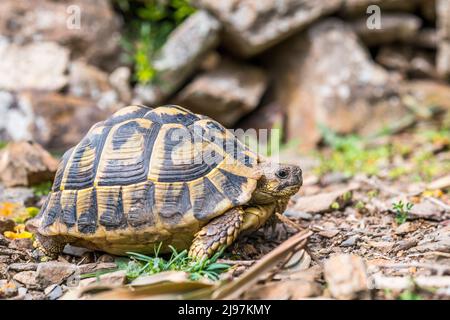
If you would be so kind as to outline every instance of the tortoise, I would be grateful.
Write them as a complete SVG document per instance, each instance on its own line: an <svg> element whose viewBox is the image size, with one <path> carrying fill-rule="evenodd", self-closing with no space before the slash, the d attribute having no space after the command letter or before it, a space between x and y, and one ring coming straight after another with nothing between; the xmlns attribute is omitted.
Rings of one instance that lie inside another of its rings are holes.
<svg viewBox="0 0 450 320"><path fill-rule="evenodd" d="M156 245L161 244L161 252L168 252L171 245L178 250L189 249L189 256L196 259L208 257L229 245L241 234L251 232L259 228L276 212L283 212L291 196L297 193L302 183L302 171L298 166L273 163L253 152L236 138L233 133L211 118L193 113L179 106L169 105L152 108L136 104L121 109L105 121L94 125L80 143L64 154L58 168L50 194L38 216L30 221L28 228L36 233L37 252L53 257L61 253L66 243L116 255L125 255L129 252L152 253Z"/></svg>

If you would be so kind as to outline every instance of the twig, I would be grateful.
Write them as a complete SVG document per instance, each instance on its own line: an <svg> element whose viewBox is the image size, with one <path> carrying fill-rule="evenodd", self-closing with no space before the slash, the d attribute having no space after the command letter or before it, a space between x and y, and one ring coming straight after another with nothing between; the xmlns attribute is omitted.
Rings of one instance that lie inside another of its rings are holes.
<svg viewBox="0 0 450 320"><path fill-rule="evenodd" d="M236 260L222 259L218 259L217 262L220 263L232 265L253 266L252 265L257 261L253 260Z"/></svg>

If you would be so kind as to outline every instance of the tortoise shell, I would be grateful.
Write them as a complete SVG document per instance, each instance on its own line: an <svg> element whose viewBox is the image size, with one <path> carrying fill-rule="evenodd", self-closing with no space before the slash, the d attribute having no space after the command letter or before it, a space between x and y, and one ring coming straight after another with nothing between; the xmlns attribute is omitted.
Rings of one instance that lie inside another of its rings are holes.
<svg viewBox="0 0 450 320"><path fill-rule="evenodd" d="M193 232L213 218L233 207L244 204L250 199L260 175L257 169L258 156L241 143L232 133L217 122L205 116L195 114L179 106L164 106L153 109L145 106L130 106L120 110L107 120L94 125L79 144L65 153L58 169L50 195L39 216L39 233L45 235L58 235L86 239L121 240L129 243L139 241L151 242L160 240L176 232Z"/></svg>

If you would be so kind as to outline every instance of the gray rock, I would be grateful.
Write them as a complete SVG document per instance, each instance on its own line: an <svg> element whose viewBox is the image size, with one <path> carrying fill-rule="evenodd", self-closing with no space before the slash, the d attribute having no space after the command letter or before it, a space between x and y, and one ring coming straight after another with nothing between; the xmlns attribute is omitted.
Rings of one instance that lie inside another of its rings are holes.
<svg viewBox="0 0 450 320"><path fill-rule="evenodd" d="M103 110L112 110L119 109L120 106L119 101L119 95L111 85L108 78L108 74L94 66L89 65L82 61L73 61L69 67L69 83L68 92L74 96L88 98L96 102L98 107Z"/></svg>
<svg viewBox="0 0 450 320"><path fill-rule="evenodd" d="M153 105L159 103L179 88L182 84L195 70L199 65L206 54L218 44L221 25L214 17L205 11L201 10L192 15L173 31L166 42L153 60L153 66L157 74L157 78L152 84L146 85L139 85L135 87L136 102Z"/></svg>
<svg viewBox="0 0 450 320"><path fill-rule="evenodd" d="M132 94L131 90L130 85L131 72L129 68L123 66L114 70L109 76L109 81L112 86L118 93L121 101L126 103L130 102L132 98Z"/></svg>
<svg viewBox="0 0 450 320"><path fill-rule="evenodd" d="M319 125L342 134L357 132L362 135L376 134L384 128L395 125L408 113L407 109L403 106L397 92L396 85L399 79L395 79L381 67L373 63L367 51L361 44L356 35L348 25L337 19L328 19L312 27L269 52L264 57L265 63L272 71L274 87L274 96L279 104L285 106L287 117L287 139L301 139L300 149L311 150L322 137Z"/></svg>
<svg viewBox="0 0 450 320"><path fill-rule="evenodd" d="M63 295L63 290L61 286L59 285L51 285L44 290L44 293L46 297L46 299L51 300L55 300L59 298Z"/></svg>
<svg viewBox="0 0 450 320"><path fill-rule="evenodd" d="M358 235L354 235L349 237L340 244L340 246L345 247L350 247L356 245L357 241L359 240L359 236Z"/></svg>
<svg viewBox="0 0 450 320"><path fill-rule="evenodd" d="M8 37L15 43L21 43L37 41L54 41L69 48L72 58L84 57L87 62L107 66L111 65L107 58L112 57L117 60L120 36L119 30L120 22L113 9L109 0L98 0L94 2L90 0L61 0L57 1L45 0L26 1L2 0L0 4L0 11L2 15L0 22L0 34ZM54 72L51 67L46 69L49 74ZM34 59L30 54L27 59Z"/></svg>
<svg viewBox="0 0 450 320"><path fill-rule="evenodd" d="M22 45L12 44L4 41L0 41L0 90L20 91L21 90L39 90L50 91L59 90L67 84L67 78L65 73L68 63L69 55L69 51L56 43L50 42L39 42Z"/></svg>
<svg viewBox="0 0 450 320"><path fill-rule="evenodd" d="M34 194L33 189L20 187L21 188L5 188L4 186L0 185L0 202L14 202L19 204L28 206L27 204L36 200L36 196Z"/></svg>
<svg viewBox="0 0 450 320"><path fill-rule="evenodd" d="M177 103L197 113L204 114L218 121L227 127L232 127L241 118L256 108L265 89L268 81L267 76L264 71L259 68L229 60L225 60L215 69L199 75L190 82L180 93L176 99Z"/></svg>
<svg viewBox="0 0 450 320"><path fill-rule="evenodd" d="M257 54L276 44L302 29L321 17L337 10L341 4L341 0L325 0L321 1L305 0L299 0L295 1L291 0L271 1L249 0L224 0L220 1L210 0L197 0L193 3L202 8L209 10L223 22L225 31L224 38L225 44L227 48L240 55L246 57Z"/></svg>

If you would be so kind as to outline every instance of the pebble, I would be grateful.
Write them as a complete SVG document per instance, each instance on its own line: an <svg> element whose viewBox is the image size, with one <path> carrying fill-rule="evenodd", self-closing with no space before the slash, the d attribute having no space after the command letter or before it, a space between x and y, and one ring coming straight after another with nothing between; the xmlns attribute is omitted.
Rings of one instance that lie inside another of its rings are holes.
<svg viewBox="0 0 450 320"><path fill-rule="evenodd" d="M359 237L358 235L354 235L349 237L339 245L341 245L343 247L347 247L354 246L359 239Z"/></svg>

